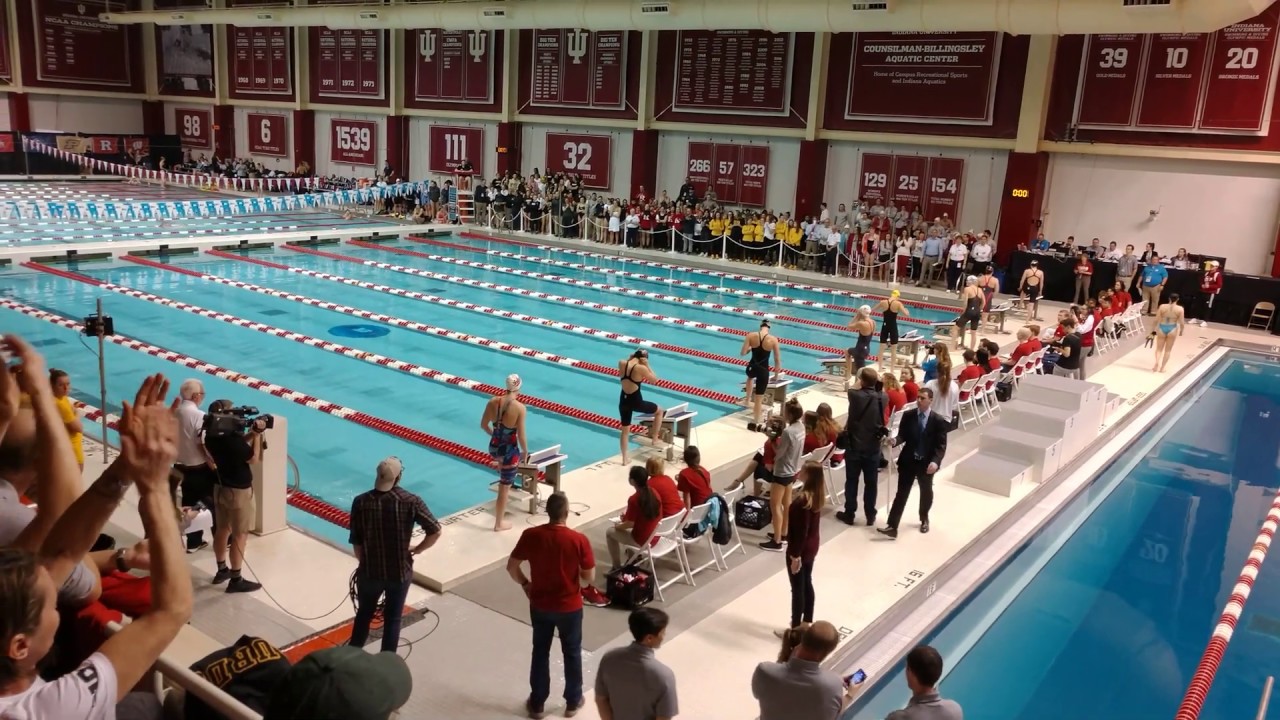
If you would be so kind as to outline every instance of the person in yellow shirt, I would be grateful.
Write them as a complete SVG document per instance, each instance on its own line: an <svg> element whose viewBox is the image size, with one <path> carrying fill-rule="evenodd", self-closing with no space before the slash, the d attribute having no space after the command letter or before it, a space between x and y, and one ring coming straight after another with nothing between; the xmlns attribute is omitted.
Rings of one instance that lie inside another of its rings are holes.
<svg viewBox="0 0 1280 720"><path fill-rule="evenodd" d="M50 381L59 413L70 436L72 448L82 471L84 466L83 435L83 423L69 396L71 385L68 373L58 369L50 369Z"/></svg>

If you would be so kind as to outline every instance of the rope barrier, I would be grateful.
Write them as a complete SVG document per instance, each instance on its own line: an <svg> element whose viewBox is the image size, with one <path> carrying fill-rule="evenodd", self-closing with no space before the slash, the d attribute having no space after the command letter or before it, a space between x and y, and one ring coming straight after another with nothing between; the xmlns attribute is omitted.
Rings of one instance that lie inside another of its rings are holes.
<svg viewBox="0 0 1280 720"><path fill-rule="evenodd" d="M617 372L600 364L455 331L441 327L348 306L209 274L133 256L121 258L134 263L200 278L209 281L303 304L411 330L422 333L559 365L617 378ZM732 405L737 405L737 397L716 391L668 381L661 380L652 384L658 387L701 397Z"/></svg>
<svg viewBox="0 0 1280 720"><path fill-rule="evenodd" d="M337 507L319 498L311 495L299 488L295 488L287 495L286 500L288 504L309 514L332 523L344 529L350 529L350 513ZM103 410L78 400L72 400L73 405L81 410L84 414L84 418L96 423L101 421L104 415ZM108 427L118 432L119 417L110 413L105 413Z"/></svg>
<svg viewBox="0 0 1280 720"><path fill-rule="evenodd" d="M505 394L505 389L409 362L335 343L311 336L160 296L77 273L28 262L25 267L101 288L119 294L157 304L289 340L375 365L389 368L438 383L455 386L481 394L496 396ZM530 395L521 394L521 400L527 405L550 412L564 415L573 419L616 429L620 428L620 422L615 419ZM646 433L648 428L639 424L631 426L633 432ZM175 271L200 277L198 272L176 267Z"/></svg>
<svg viewBox="0 0 1280 720"><path fill-rule="evenodd" d="M721 304L589 281L562 277L490 264L476 262L354 240L350 240L346 243L368 249L380 250L440 262L524 277L584 287L608 292L713 310L733 314L765 319L789 322L845 332L850 332L846 326L791 316L782 315Z"/></svg>
<svg viewBox="0 0 1280 720"><path fill-rule="evenodd" d="M787 304L817 309L823 309L852 314L857 312L856 308L788 297L780 295L714 285L607 268L494 250L489 250L411 235L406 235L404 239L421 244L433 245L504 258L617 276L656 284L669 285ZM911 323L932 327L931 322L904 317L898 320L904 323Z"/></svg>
<svg viewBox="0 0 1280 720"><path fill-rule="evenodd" d="M628 345L636 345L742 367L747 364L746 360L706 352L671 344L540 317L432 295L278 263L258 258L246 257L212 249L208 254L230 260L254 264L283 271L384 293L396 296L533 324L544 327L597 337ZM677 389L692 388L691 393L714 399L715 392L662 380L657 386ZM797 378L821 382L825 379L821 376L784 369L782 371ZM495 284L491 289L504 292L513 292L521 290ZM345 257L346 261L361 263L358 259ZM345 256L333 255L331 259L344 259ZM736 398L724 394L736 404ZM433 279L444 279L452 276L441 276Z"/></svg>
<svg viewBox="0 0 1280 720"><path fill-rule="evenodd" d="M1197 720L1242 613L1280 522L1280 493L1277 494L1263 523L1235 585L1190 682L1183 699L1175 716L1176 720Z"/></svg>

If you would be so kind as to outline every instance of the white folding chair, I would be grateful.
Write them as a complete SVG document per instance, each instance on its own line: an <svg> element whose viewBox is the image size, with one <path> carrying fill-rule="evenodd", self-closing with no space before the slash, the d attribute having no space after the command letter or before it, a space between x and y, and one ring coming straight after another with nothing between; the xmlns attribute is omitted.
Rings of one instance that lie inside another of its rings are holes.
<svg viewBox="0 0 1280 720"><path fill-rule="evenodd" d="M659 600L663 600L662 589L683 578L688 584L693 585L693 581L685 565L681 551L681 534L687 511L682 511L665 518L660 521L653 534L642 546L624 545L631 553L624 564L629 564L641 560L646 563L654 583L655 592ZM681 572L665 581L661 580L656 569L656 559L667 556L676 553Z"/></svg>
<svg viewBox="0 0 1280 720"><path fill-rule="evenodd" d="M838 453L834 450L823 457L822 464L825 478L828 503L834 507L838 506L844 493L843 482L837 482L835 478L835 471L845 469L844 451Z"/></svg>
<svg viewBox="0 0 1280 720"><path fill-rule="evenodd" d="M1002 371L998 370L993 370L983 377L975 391L978 395L978 399L985 407L988 417L993 418L996 413L1000 411L1000 404L996 392L996 388L1001 379Z"/></svg>
<svg viewBox="0 0 1280 720"><path fill-rule="evenodd" d="M978 378L972 378L963 382L959 389L959 400L957 406L957 410L962 430L967 427L965 416L965 408L969 410L975 424L981 424L981 419L978 406L975 403L975 394L974 390L979 380Z"/></svg>
<svg viewBox="0 0 1280 720"><path fill-rule="evenodd" d="M685 537L682 531L676 538L680 545L680 555L682 565L692 584L694 575L698 572L713 566L719 571L722 569L718 558L714 550L712 539L712 529L708 528L705 532L693 538ZM709 513L713 501L709 501L689 509L683 526L694 524L701 524ZM707 544L710 560L696 567L692 565L688 552L690 547L699 544Z"/></svg>
<svg viewBox="0 0 1280 720"><path fill-rule="evenodd" d="M739 529L736 523L735 505L745 494L745 486L721 494L725 502L729 516L729 523L731 530L730 542L723 546L713 544L712 548L722 567L728 569L727 556L737 550L743 555L747 554L739 533Z"/></svg>

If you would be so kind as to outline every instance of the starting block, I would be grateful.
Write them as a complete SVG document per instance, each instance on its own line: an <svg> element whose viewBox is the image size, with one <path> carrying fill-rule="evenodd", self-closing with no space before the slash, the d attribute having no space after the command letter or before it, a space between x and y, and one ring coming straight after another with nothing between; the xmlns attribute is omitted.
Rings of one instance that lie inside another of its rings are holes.
<svg viewBox="0 0 1280 720"><path fill-rule="evenodd" d="M961 336L960 329L953 320L946 322L932 323L933 337L933 341L941 341L958 346Z"/></svg>
<svg viewBox="0 0 1280 720"><path fill-rule="evenodd" d="M845 359L843 356L834 356L830 357L819 358L818 362L822 368L823 372L833 375L843 376L843 370Z"/></svg>
<svg viewBox="0 0 1280 720"><path fill-rule="evenodd" d="M569 456L560 452L561 446L556 445L545 449L531 453L527 461L517 466L517 473L521 480L520 485L513 485L509 491L509 502L527 502L529 515L537 514L542 488L546 486L548 496L560 490L563 463ZM490 490L497 492L501 485L500 480L490 483Z"/></svg>
<svg viewBox="0 0 1280 720"><path fill-rule="evenodd" d="M1005 323L1006 315L1015 309L1014 301L1010 300L1006 300L984 312L984 321L991 325L994 330L1000 333L1005 333Z"/></svg>
<svg viewBox="0 0 1280 720"><path fill-rule="evenodd" d="M766 390L765 397L771 405L784 405L787 400L788 389L792 383L791 379L784 376L775 377L771 374Z"/></svg>
<svg viewBox="0 0 1280 720"><path fill-rule="evenodd" d="M681 403L669 408L665 409L663 419L663 427L664 431L670 424L672 436L672 443L677 438L682 441L682 449L688 447L692 432L692 420L698 413L688 409L688 403ZM655 417L651 414L638 414L633 417L634 424L644 424L651 423Z"/></svg>

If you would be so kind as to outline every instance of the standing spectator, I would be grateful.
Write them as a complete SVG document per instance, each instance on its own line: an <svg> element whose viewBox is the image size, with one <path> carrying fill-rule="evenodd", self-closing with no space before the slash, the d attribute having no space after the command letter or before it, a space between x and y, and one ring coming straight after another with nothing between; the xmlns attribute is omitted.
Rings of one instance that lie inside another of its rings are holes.
<svg viewBox="0 0 1280 720"><path fill-rule="evenodd" d="M908 654L906 660L906 680L913 696L905 708L890 713L885 720L963 720L962 708L955 701L941 698L936 686L941 677L943 669L943 661L937 650L927 645L914 647Z"/></svg>
<svg viewBox="0 0 1280 720"><path fill-rule="evenodd" d="M899 477L897 490L893 500L886 527L877 531L896 539L900 520L903 513L913 485L918 483L920 487L919 515L921 533L929 533L929 514L933 501L933 479L946 453L949 420L932 412L933 390L927 387L921 389L917 398L917 407L907 411L903 414L896 442L904 446L898 460Z"/></svg>
<svg viewBox="0 0 1280 720"><path fill-rule="evenodd" d="M858 372L859 388L848 390L849 408L846 430L848 450L846 457L845 508L835 514L838 520L853 526L858 505L858 488L860 475L863 483L863 506L867 525L873 527L876 513L878 473L881 456L881 442L887 433L885 418L886 396L876 386L880 379L875 368L865 367Z"/></svg>
<svg viewBox="0 0 1280 720"><path fill-rule="evenodd" d="M381 648L382 652L395 652L398 646L403 609L413 575L413 558L435 544L441 536L441 526L420 497L400 487L404 465L395 457L388 457L377 465L374 489L356 497L352 504L349 540L358 561L356 576L357 610L349 644L358 647L366 645L371 623L380 599L385 603ZM410 544L415 523L424 531L423 539L411 549Z"/></svg>
<svg viewBox="0 0 1280 720"><path fill-rule="evenodd" d="M968 247L964 244L963 239L959 234L952 238L952 242L947 251L947 290L957 292L961 289L960 284L961 279L964 275L964 269L969 253Z"/></svg>
<svg viewBox="0 0 1280 720"><path fill-rule="evenodd" d="M1206 267L1200 283L1200 297L1193 314L1199 316L1198 321L1202 327L1206 326L1212 312L1214 299L1221 291L1223 284L1223 276L1218 261L1212 259L1206 263Z"/></svg>
<svg viewBox="0 0 1280 720"><path fill-rule="evenodd" d="M759 543L762 549L773 551L783 551L783 543L787 536L789 518L787 512L791 499L792 486L800 470L806 432L802 420L805 413L798 401L793 398L784 405L784 415L787 425L779 439L775 457L774 471L770 478L772 484L770 497L773 531L765 542Z"/></svg>
<svg viewBox="0 0 1280 720"><path fill-rule="evenodd" d="M943 249L943 240L932 231L924 240L921 246L921 267L920 276L917 282L917 286L932 287L934 269L938 263Z"/></svg>
<svg viewBox="0 0 1280 720"><path fill-rule="evenodd" d="M786 663L762 662L755 669L752 680L752 693L759 703L760 720L833 720L846 708L858 689L866 684L847 685L838 674L822 668L821 664L838 646L840 635L830 622L818 621L809 626Z"/></svg>
<svg viewBox="0 0 1280 720"><path fill-rule="evenodd" d="M1134 255L1134 246L1130 244L1125 246L1124 253L1117 260L1117 281L1125 294L1130 294L1133 286L1133 282L1138 272L1139 262L1138 257Z"/></svg>
<svg viewBox="0 0 1280 720"><path fill-rule="evenodd" d="M1152 253L1143 269L1140 282L1142 299L1145 305L1144 314L1152 317L1160 304L1161 295L1168 280L1168 272L1161 262L1159 255Z"/></svg>
<svg viewBox="0 0 1280 720"><path fill-rule="evenodd" d="M83 424L79 412L73 405L69 396L71 384L68 374L64 371L53 368L50 372L50 382L57 407L60 415L70 439L71 447L81 471L84 466L83 435Z"/></svg>
<svg viewBox="0 0 1280 720"><path fill-rule="evenodd" d="M195 379L188 379L181 384L179 392L181 399L178 412L180 434L175 468L184 476L181 484L183 505L194 506L199 503L212 508L213 479L217 470L216 464L203 443L202 438L205 415L200 406L206 396L202 383ZM208 546L203 539L203 530L187 534L187 552L195 552Z"/></svg>
<svg viewBox="0 0 1280 720"><path fill-rule="evenodd" d="M799 495L788 507L787 566L791 592L791 615L789 629L798 627L803 623L813 623L815 596L813 582L813 567L820 544L819 528L825 500L825 476L821 464L809 461L801 472L802 488ZM779 637L784 638L784 631L776 631Z"/></svg>
<svg viewBox="0 0 1280 720"><path fill-rule="evenodd" d="M585 535L565 525L569 509L568 497L558 491L547 500L548 523L523 531L507 562L507 572L523 589L529 600L533 640L530 675L531 692L526 702L528 716L536 719L545 717L545 704L550 694L550 651L553 637L559 634L564 661L566 717L574 717L584 704L581 653L584 586L588 588L586 595L593 605L602 604L600 594L591 586L595 576L595 560L590 544ZM526 561L529 565L529 576L525 575L522 565Z"/></svg>
<svg viewBox="0 0 1280 720"><path fill-rule="evenodd" d="M1079 252L1074 268L1075 280L1075 294L1072 303L1081 304L1091 297L1091 285L1093 273L1093 265L1086 252Z"/></svg>
<svg viewBox="0 0 1280 720"><path fill-rule="evenodd" d="M627 646L610 650L601 658L595 682L595 700L601 720L670 720L678 715L677 688L674 673L666 666L655 658L655 652L662 644L669 621L668 615L660 609L642 608L631 612L628 623L634 642Z"/></svg>
<svg viewBox="0 0 1280 720"><path fill-rule="evenodd" d="M217 567L213 585L229 581L226 592L232 593L257 591L262 585L242 578L242 565L249 534L254 523L255 505L252 487L253 475L251 466L259 461L262 448L262 433L265 429L265 422L256 419L249 428L238 429L232 424L236 418L229 414L233 406L231 400L222 399L210 404L209 413L223 422L211 424L205 440L206 446L217 462L216 481L213 490L216 511L214 519L214 551ZM228 539L232 540L228 567Z"/></svg>

